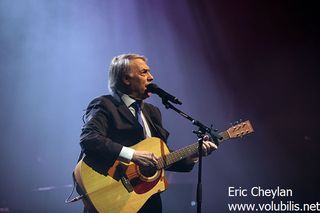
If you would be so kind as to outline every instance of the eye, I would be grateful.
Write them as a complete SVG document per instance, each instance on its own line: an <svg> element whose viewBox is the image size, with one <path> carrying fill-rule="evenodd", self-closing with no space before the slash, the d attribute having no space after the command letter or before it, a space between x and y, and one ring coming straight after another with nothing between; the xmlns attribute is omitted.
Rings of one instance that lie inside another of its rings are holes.
<svg viewBox="0 0 320 213"><path fill-rule="evenodd" d="M147 75L148 72L151 72L147 69L142 69L144 70L140 70L140 74L143 76Z"/></svg>

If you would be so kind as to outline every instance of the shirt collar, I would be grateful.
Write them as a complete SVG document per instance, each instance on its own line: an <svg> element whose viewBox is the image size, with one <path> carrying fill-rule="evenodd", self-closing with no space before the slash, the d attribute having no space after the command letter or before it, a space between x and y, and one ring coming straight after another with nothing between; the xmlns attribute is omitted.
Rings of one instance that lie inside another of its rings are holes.
<svg viewBox="0 0 320 213"><path fill-rule="evenodd" d="M128 108L129 107L135 102L137 101L135 100L126 94L121 94L120 96L122 100L125 104Z"/></svg>
<svg viewBox="0 0 320 213"><path fill-rule="evenodd" d="M132 106L131 105L135 102L140 102L140 106L142 110L142 107L143 109L144 103L143 101L138 101L132 98L128 95L119 91L117 91L117 92L113 94L114 98L115 98L119 101L121 101L121 99L128 108Z"/></svg>
<svg viewBox="0 0 320 213"><path fill-rule="evenodd" d="M128 95L120 92L118 91L116 95L116 96L120 98L128 108L131 107L134 102L140 102L132 98ZM141 109L142 109L144 105L143 101L141 101L140 105Z"/></svg>

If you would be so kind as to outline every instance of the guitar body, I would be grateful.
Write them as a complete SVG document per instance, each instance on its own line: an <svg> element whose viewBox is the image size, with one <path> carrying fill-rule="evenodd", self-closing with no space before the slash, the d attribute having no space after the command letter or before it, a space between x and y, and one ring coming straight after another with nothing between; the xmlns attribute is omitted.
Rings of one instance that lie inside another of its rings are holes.
<svg viewBox="0 0 320 213"><path fill-rule="evenodd" d="M142 168L132 163L126 164L117 160L112 167L108 169L108 172L104 174L100 170L99 172L91 166L83 159L76 166L74 173L76 181L85 195L83 199L84 204L90 212L137 212L152 195L166 190L168 184L165 178L163 169L157 170L151 170L146 168ZM149 151L153 153L158 157L164 156L169 153L168 147L161 139L153 137L146 139L131 147L136 150L140 150ZM125 184L121 177L125 177L129 184Z"/></svg>

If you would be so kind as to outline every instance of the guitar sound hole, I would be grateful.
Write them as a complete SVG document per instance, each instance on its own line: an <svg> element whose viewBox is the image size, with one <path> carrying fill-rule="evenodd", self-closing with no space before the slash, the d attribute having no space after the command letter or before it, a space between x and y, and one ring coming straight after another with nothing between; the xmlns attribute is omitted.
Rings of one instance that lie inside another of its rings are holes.
<svg viewBox="0 0 320 213"><path fill-rule="evenodd" d="M142 175L146 177L151 177L155 175L157 171L156 168L152 167L139 167L139 170Z"/></svg>

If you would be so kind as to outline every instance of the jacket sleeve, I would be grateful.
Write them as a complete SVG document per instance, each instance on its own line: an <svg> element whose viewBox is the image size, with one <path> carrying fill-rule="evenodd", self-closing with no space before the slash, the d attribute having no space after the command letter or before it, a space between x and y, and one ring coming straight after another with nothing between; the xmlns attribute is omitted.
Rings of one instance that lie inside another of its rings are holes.
<svg viewBox="0 0 320 213"><path fill-rule="evenodd" d="M117 159L122 148L122 145L118 143L111 140L108 136L108 132L110 125L110 113L107 108L101 97L100 97L93 100L89 105L86 111L85 118L85 123L82 128L82 131L80 137L80 144L82 149L87 156L93 157L113 164L116 159Z"/></svg>

